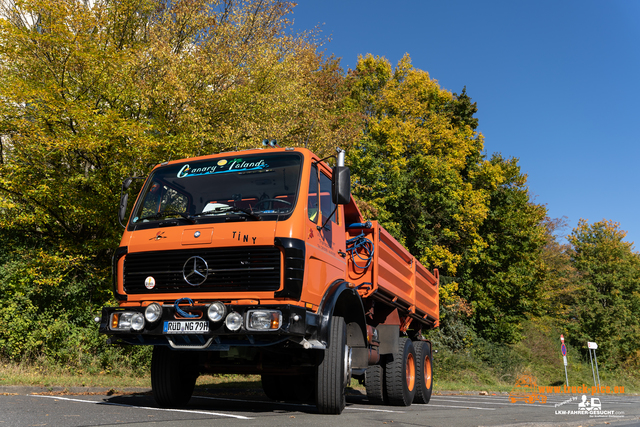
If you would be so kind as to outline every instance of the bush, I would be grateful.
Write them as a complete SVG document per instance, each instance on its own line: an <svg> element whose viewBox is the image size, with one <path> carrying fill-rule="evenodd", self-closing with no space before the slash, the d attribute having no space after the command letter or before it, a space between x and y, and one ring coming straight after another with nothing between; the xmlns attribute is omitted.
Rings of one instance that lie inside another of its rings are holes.
<svg viewBox="0 0 640 427"><path fill-rule="evenodd" d="M110 273L95 267L87 257L59 254L39 248L23 248L0 254L0 353L2 360L63 366L70 370L80 369L96 371L117 372L124 369L142 372L149 370L150 349L138 347L114 347L105 343L105 336L98 334L98 325L93 319L110 298Z"/></svg>

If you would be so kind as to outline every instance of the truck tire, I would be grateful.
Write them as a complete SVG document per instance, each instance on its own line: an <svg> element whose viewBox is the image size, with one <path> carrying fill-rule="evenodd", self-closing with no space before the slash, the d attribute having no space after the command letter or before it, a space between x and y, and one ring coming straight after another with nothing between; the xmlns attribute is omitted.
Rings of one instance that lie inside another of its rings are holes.
<svg viewBox="0 0 640 427"><path fill-rule="evenodd" d="M398 348L392 356L392 360L388 361L385 367L385 386L388 403L395 406L410 406L415 396L416 388L416 356L414 347L410 339L405 337L399 339L399 343Z"/></svg>
<svg viewBox="0 0 640 427"><path fill-rule="evenodd" d="M332 320L329 336L329 345L324 351L323 359L317 367L316 374L316 405L319 413L326 414L341 414L346 405L345 394L345 390L350 374L351 365L350 360L350 352L347 344L346 325L344 319L338 316L334 316Z"/></svg>
<svg viewBox="0 0 640 427"><path fill-rule="evenodd" d="M193 353L174 351L165 346L155 346L153 350L151 368L151 380L153 396L157 404L162 407L176 407L185 406L189 401L192 395L198 374L197 367L197 354Z"/></svg>
<svg viewBox="0 0 640 427"><path fill-rule="evenodd" d="M432 393L433 377L433 368L431 346L428 342L422 341L417 341L413 342L416 355L416 393L412 403L428 404Z"/></svg>
<svg viewBox="0 0 640 427"><path fill-rule="evenodd" d="M383 366L379 365L373 365L368 367L365 373L365 385L368 401L373 404L385 404L384 387L384 373Z"/></svg>

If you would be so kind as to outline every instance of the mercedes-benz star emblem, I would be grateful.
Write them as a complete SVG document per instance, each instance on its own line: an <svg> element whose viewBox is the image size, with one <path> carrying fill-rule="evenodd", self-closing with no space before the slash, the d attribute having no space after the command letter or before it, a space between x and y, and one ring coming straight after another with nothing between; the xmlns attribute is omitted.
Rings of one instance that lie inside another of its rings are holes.
<svg viewBox="0 0 640 427"><path fill-rule="evenodd" d="M185 263L183 267L183 278L189 285L194 286L198 286L205 282L207 278L208 274L208 265L206 261L201 257L197 256L193 256L188 259Z"/></svg>

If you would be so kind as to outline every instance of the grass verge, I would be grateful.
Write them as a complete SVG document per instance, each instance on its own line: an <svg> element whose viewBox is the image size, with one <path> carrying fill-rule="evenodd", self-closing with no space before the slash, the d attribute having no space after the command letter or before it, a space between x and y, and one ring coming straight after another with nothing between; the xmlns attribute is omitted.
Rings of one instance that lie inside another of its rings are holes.
<svg viewBox="0 0 640 427"><path fill-rule="evenodd" d="M524 328L524 340L514 345L502 345L479 340L462 350L452 351L434 341L438 352L434 357L434 393L451 391L501 393L509 392L514 386L518 377L524 374L535 376L538 386L563 386L566 380L558 332L543 322L528 322ZM130 369L119 364L118 371L101 371L92 368L84 370L55 365L42 361L36 361L30 364L0 363L0 386L17 385L47 387L96 387L120 390L127 388L151 388L150 375L139 368ZM261 393L260 375L203 375L198 378L197 389L207 391L218 389L236 392ZM623 385L626 394L640 394L640 371L628 369L609 370L602 361L599 371L601 385L613 387ZM567 372L570 386L593 385L593 376L590 364L577 349L569 347ZM354 380L350 386L354 390L365 392L364 387Z"/></svg>
<svg viewBox="0 0 640 427"><path fill-rule="evenodd" d="M522 375L532 375L536 380L537 386L565 386L568 376L569 386L594 386L594 379L590 361L584 357L579 349L569 347L567 357L568 364L566 376L560 346L560 333L543 320L526 322L523 327L524 339L515 345L502 345L479 340L462 350L454 352L442 347L434 358L434 391L445 390L503 392L508 392L513 389L517 379ZM626 394L640 394L640 371L621 368L612 370L600 359L599 376L601 386L609 386L612 391L614 387L623 386Z"/></svg>

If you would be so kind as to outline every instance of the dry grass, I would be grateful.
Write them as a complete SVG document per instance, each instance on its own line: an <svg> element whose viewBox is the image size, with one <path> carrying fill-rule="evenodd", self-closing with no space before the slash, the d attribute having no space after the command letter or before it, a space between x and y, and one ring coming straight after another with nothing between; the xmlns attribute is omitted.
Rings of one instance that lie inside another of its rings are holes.
<svg viewBox="0 0 640 427"><path fill-rule="evenodd" d="M0 366L0 385L6 386L11 385L36 386L43 387L102 387L109 388L150 387L150 378L147 376L118 376L106 373L91 374L80 371L70 372L64 368L50 367L46 367L39 365L30 365L7 363L2 363Z"/></svg>

